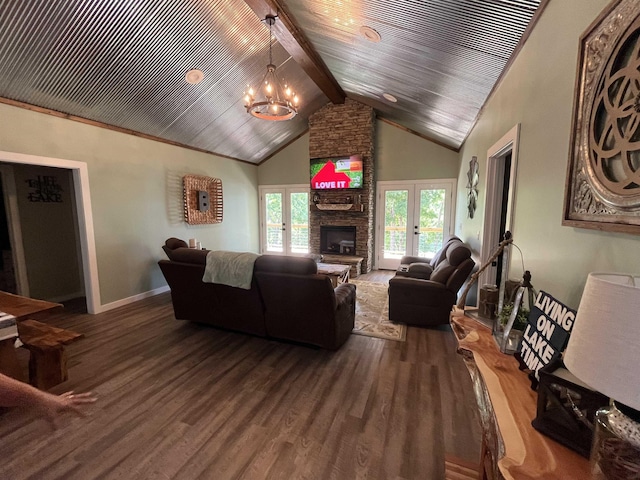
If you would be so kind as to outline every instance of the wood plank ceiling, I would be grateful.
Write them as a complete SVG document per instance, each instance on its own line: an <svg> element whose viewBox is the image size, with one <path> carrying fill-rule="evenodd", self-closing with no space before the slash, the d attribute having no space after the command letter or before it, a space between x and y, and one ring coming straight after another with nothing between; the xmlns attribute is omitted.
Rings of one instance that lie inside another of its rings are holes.
<svg viewBox="0 0 640 480"><path fill-rule="evenodd" d="M307 130L307 117L330 101L341 102L345 95L375 108L378 115L456 150L465 139L478 113L538 9L542 0L213 0L133 2L129 0L70 0L63 2L42 2L34 0L0 0L0 100L6 103L33 106L257 164ZM278 74L294 86L303 103L296 118L285 122L269 122L249 116L243 106L242 94L245 86L263 77L268 58L269 29L261 20L267 12L280 14L274 30L274 59ZM203 70L204 80L195 86L185 82L185 73L193 68ZM365 26L374 29L382 38L377 44L366 39L360 29ZM383 99L383 92L397 97L397 104Z"/></svg>

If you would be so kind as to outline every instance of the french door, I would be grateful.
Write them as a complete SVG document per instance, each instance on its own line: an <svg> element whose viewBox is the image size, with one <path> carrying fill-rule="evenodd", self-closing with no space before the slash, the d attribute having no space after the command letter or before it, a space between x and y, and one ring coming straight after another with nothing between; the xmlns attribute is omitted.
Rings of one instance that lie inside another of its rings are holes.
<svg viewBox="0 0 640 480"><path fill-rule="evenodd" d="M453 233L453 216L455 209L454 201L455 179L448 179L435 182L377 182L378 200L378 212L376 236L376 264L379 269L397 269L402 256L407 255L430 257L441 248L445 238Z"/></svg>
<svg viewBox="0 0 640 480"><path fill-rule="evenodd" d="M260 187L260 221L261 253L268 254L301 255L309 252L309 186L294 186Z"/></svg>

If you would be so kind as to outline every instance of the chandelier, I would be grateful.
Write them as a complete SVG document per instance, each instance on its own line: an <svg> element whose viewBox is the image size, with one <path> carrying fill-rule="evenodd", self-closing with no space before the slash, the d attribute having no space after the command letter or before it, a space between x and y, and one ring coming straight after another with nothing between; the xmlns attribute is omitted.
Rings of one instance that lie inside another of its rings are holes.
<svg viewBox="0 0 640 480"><path fill-rule="evenodd" d="M267 71L256 89L249 85L244 94L245 107L248 113L258 118L273 121L281 121L291 119L297 114L299 103L299 99L290 86L285 82L281 83L276 74L276 67L272 59L272 27L275 23L276 17L269 14L264 20L269 26L269 62L267 66Z"/></svg>

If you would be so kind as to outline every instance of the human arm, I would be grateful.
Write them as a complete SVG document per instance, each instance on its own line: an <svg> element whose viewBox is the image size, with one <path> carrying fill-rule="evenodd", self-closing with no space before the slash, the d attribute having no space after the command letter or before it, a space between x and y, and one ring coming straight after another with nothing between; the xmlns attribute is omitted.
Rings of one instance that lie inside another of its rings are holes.
<svg viewBox="0 0 640 480"><path fill-rule="evenodd" d="M64 413L72 413L80 416L83 414L80 407L84 405L96 402L96 397L90 392L78 394L71 392L67 392L60 395L55 395L39 390L32 386L4 375L0 374L0 407L14 407L18 406L28 408L36 412L39 416L43 416L55 426L57 426L56 422L59 416Z"/></svg>

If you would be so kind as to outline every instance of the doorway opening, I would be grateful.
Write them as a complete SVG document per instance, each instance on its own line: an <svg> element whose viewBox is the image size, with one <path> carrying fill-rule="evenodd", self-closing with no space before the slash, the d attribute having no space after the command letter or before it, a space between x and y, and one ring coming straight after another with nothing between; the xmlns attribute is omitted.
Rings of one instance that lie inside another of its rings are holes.
<svg viewBox="0 0 640 480"><path fill-rule="evenodd" d="M513 233L513 216L515 208L515 198L517 166L519 142L520 124L517 124L487 151L486 191L486 203L481 254L481 265L490 258L507 231ZM502 275L503 264L501 256L495 261L481 274L477 285L497 285ZM503 266L508 274L509 264Z"/></svg>
<svg viewBox="0 0 640 480"><path fill-rule="evenodd" d="M10 152L0 151L0 162L18 164L60 168L71 171L74 197L76 207L74 212L77 220L82 270L88 313L94 314L102 311L100 299L96 251L87 163L82 162ZM10 217L9 224L17 224ZM16 250L20 246L16 244L12 247ZM10 207L7 212L12 212ZM20 282L19 276L16 281Z"/></svg>

